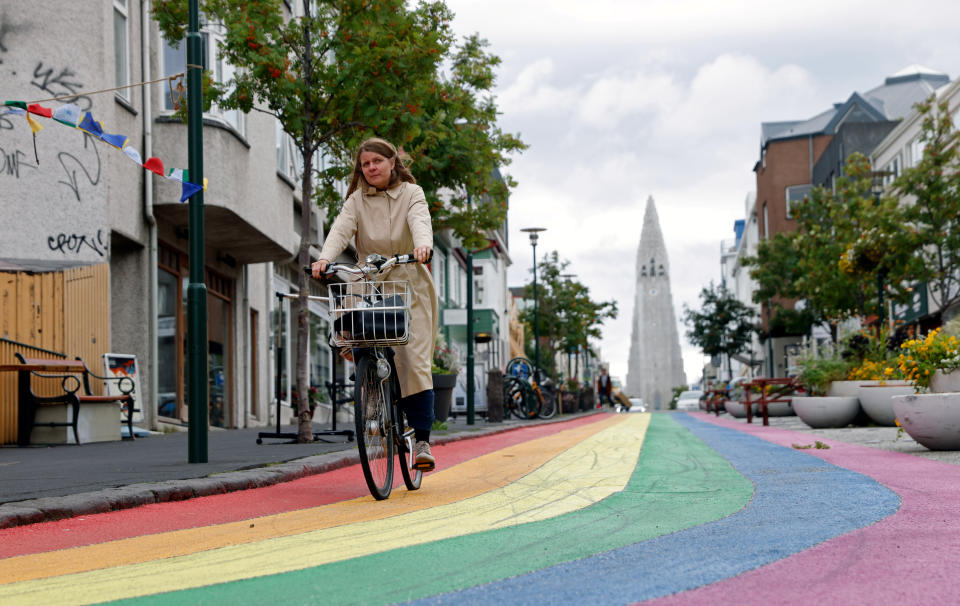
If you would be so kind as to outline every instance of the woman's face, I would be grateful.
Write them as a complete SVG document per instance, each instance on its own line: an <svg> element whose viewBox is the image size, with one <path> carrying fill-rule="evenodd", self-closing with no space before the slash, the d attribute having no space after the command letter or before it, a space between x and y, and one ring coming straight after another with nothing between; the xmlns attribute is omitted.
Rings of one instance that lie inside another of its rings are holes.
<svg viewBox="0 0 960 606"><path fill-rule="evenodd" d="M391 175L395 162L395 158L387 158L375 152L369 151L363 151L360 155L360 162L363 175L367 183L377 188L382 189L386 188L390 183Z"/></svg>

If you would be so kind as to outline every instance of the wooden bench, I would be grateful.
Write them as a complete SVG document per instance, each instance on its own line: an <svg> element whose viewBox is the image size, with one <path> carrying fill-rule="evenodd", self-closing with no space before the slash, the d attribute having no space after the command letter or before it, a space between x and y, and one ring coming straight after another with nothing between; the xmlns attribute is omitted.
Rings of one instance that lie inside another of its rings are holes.
<svg viewBox="0 0 960 606"><path fill-rule="evenodd" d="M133 415L138 412L134 396L134 382L128 377L104 377L91 372L81 359L66 360L26 358L18 352L14 354L19 361L20 365L0 365L0 371L18 371L18 446L29 446L33 429L37 426L52 427L72 427L75 442L80 445L78 426L81 405L89 404L118 403L128 430L128 439L133 439ZM36 421L37 411L42 407L66 404L71 406L71 413L68 421ZM31 386L32 376L48 380L59 379L63 393L52 396L39 396L34 393ZM115 382L120 395L95 395L91 388L91 378L105 383Z"/></svg>

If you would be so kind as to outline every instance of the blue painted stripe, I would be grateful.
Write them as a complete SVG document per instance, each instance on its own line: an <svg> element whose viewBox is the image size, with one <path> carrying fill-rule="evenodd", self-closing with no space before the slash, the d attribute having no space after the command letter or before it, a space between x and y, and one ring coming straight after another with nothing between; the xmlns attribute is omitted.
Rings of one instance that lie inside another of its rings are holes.
<svg viewBox="0 0 960 606"><path fill-rule="evenodd" d="M804 452L779 446L747 434L695 420L684 413L673 418L721 455L756 485L755 497L746 508L726 518L697 527L528 574L430 598L414 603L499 604L626 604L655 598L718 582L791 555L842 534L867 526L895 513L901 504L898 496L869 477L835 466Z"/></svg>

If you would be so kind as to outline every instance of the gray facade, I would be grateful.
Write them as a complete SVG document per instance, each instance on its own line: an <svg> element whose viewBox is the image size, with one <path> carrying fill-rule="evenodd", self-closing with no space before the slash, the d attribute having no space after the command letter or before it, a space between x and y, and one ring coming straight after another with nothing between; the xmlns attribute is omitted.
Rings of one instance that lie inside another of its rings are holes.
<svg viewBox="0 0 960 606"><path fill-rule="evenodd" d="M687 384L684 370L670 284L670 267L654 201L651 195L647 202L638 250L636 274L636 289L626 384L626 394L641 397L650 409L666 409L671 398L672 388Z"/></svg>
<svg viewBox="0 0 960 606"><path fill-rule="evenodd" d="M180 203L180 184L142 169L120 150L47 118L35 118L45 128L34 139L25 116L0 116L0 205L5 219L0 224L0 268L50 270L108 262L110 270L110 340L107 351L137 355L146 427L186 420L184 349L189 230L186 204ZM299 178L272 116L257 112L242 117L214 110L204 116L204 173L210 183L205 195L205 255L211 383L211 424L232 427L268 424L273 411L272 315L278 275L296 276L293 260L299 240ZM93 95L94 91L161 78L180 70L149 16L150 2L105 0L80 4L57 2L25 5L11 0L0 0L0 63L5 99L37 102L52 109L73 101L101 122L106 132L126 135L143 158L159 157L167 170L187 167L186 126L173 116L167 82ZM212 66L219 32L208 30L208 65Z"/></svg>

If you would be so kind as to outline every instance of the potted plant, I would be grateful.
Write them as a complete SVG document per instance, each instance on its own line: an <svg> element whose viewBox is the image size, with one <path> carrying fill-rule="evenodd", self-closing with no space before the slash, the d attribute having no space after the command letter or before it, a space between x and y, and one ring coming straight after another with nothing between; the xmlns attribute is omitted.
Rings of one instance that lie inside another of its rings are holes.
<svg viewBox="0 0 960 606"><path fill-rule="evenodd" d="M955 335L937 329L922 338L910 339L901 345L899 364L906 377L912 382L917 393L893 397L893 405L898 423L917 442L932 450L960 450L960 387L949 385L960 365L960 342ZM932 393L919 393L928 390Z"/></svg>
<svg viewBox="0 0 960 606"><path fill-rule="evenodd" d="M860 363L851 370L849 379L857 382L857 393L862 409L872 422L881 426L895 426L895 414L893 410L893 396L912 394L913 389L900 370L895 348L891 347L892 341L884 330L878 337L871 333L866 334L867 340Z"/></svg>
<svg viewBox="0 0 960 606"><path fill-rule="evenodd" d="M434 399L435 419L445 421L449 418L451 409L453 393L460 367L459 358L456 352L448 347L442 336L438 335L435 344L432 364Z"/></svg>
<svg viewBox="0 0 960 606"><path fill-rule="evenodd" d="M859 399L854 396L837 396L828 394L834 382L844 380L848 377L853 366L851 362L838 354L827 357L808 357L801 361L801 369L798 379L809 396L795 396L792 400L794 411L806 424L813 428L845 427L855 419L860 411Z"/></svg>

